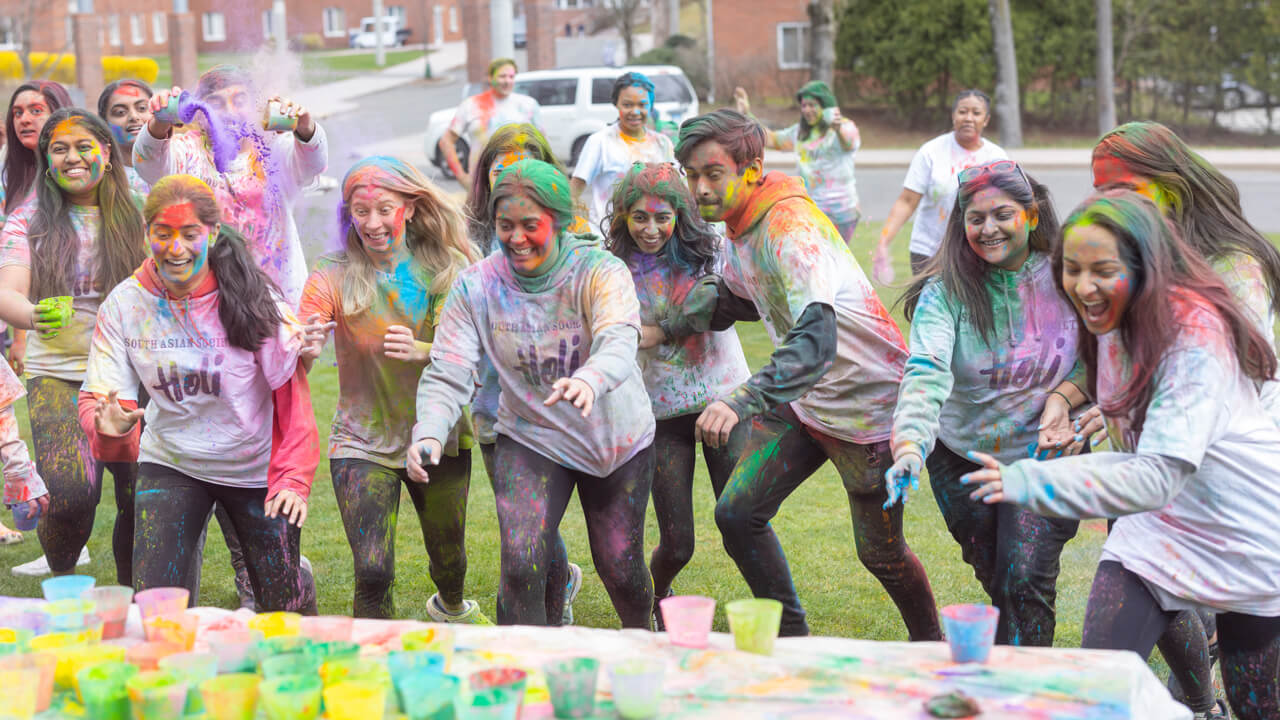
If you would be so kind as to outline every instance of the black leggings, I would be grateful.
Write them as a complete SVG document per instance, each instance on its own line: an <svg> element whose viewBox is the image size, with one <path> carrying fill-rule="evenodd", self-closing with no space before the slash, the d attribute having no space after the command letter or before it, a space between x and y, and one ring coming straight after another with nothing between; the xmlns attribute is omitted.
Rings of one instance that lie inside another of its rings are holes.
<svg viewBox="0 0 1280 720"><path fill-rule="evenodd" d="M969 498L974 488L960 484L960 476L980 468L939 442L926 461L934 497L949 531L960 547L963 560L972 567L975 576L1000 612L996 637L998 644L1052 647L1055 629L1056 582L1060 569L1059 559L1064 545L1076 535L1080 521L1044 517L1019 506L1007 503L987 504Z"/></svg>
<svg viewBox="0 0 1280 720"><path fill-rule="evenodd" d="M676 575L691 561L695 546L693 502L693 485L696 457L695 429L698 412L657 421L654 444L655 466L652 487L652 498L659 530L659 542L650 555L650 570L653 581L655 600L667 596ZM750 430L750 424L740 422L731 434L727 447L713 448L703 443L703 453L714 495L718 499L728 481Z"/></svg>
<svg viewBox="0 0 1280 720"><path fill-rule="evenodd" d="M259 609L265 611L289 611L316 614L315 595L307 593L299 568L300 529L290 524L283 515L267 519L264 508L266 487L242 488L203 482L168 467L145 462L140 464L135 497L136 514L133 564L135 589L139 591L154 587L184 585L195 571L199 556L197 545L215 500L225 510L243 547L247 571Z"/></svg>
<svg viewBox="0 0 1280 720"><path fill-rule="evenodd" d="M832 438L803 425L788 404L753 418L749 439L716 506L715 516L725 546L756 597L777 599L784 605L780 635L808 635L808 628L782 547L769 524L784 500L829 459L842 478L851 510L857 555L861 563L878 579L899 610L912 640L942 640L937 609L925 569L906 543L902 529L903 509L900 503L887 510L881 509L887 498L883 475L893 462L888 441L861 445Z"/></svg>
<svg viewBox="0 0 1280 720"><path fill-rule="evenodd" d="M1244 720L1273 720L1280 716L1280 617L1261 617L1228 612L1216 615L1221 653L1221 665L1229 702L1235 716ZM1128 650L1136 652L1145 660L1178 613L1162 609L1138 575L1127 570L1119 562L1103 561L1099 565L1091 590L1086 610L1082 646L1086 648Z"/></svg>
<svg viewBox="0 0 1280 720"><path fill-rule="evenodd" d="M564 467L502 434L495 446L493 484L501 537L501 579L496 613L500 624L548 625L547 592L564 593L558 588L548 589L547 563L554 559L559 525L576 486L584 513L594 566L625 628L649 628L653 594L644 556L644 524L653 472L653 447L646 447L608 476L598 477Z"/></svg>
<svg viewBox="0 0 1280 720"><path fill-rule="evenodd" d="M35 464L49 491L49 507L40 520L37 533L51 570L55 575L73 572L81 550L85 547L91 535L102 488L103 468L92 459L88 440L79 424L77 405L80 383L43 376L32 376L27 381L27 398ZM134 517L132 499L137 466L132 463L111 463L106 465L113 475L117 515L112 544L118 583L131 585L132 575L131 561Z"/></svg>
<svg viewBox="0 0 1280 720"><path fill-rule="evenodd" d="M411 481L405 468L393 469L366 460L338 458L330 460L331 475L338 506L353 555L355 579L353 616L363 618L391 618L394 614L392 587L395 576L395 536L402 485L407 491L418 519L429 560L428 571L444 603L452 607L462 602L467 563L465 544L465 525L471 466L471 450L461 450L456 457L442 456L439 466L429 468L430 482L425 484Z"/></svg>

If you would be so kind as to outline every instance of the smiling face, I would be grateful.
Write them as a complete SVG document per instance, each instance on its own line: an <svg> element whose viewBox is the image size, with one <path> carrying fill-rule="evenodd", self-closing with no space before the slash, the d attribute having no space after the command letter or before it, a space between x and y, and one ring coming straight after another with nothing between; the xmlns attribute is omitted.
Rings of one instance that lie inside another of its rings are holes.
<svg viewBox="0 0 1280 720"><path fill-rule="evenodd" d="M10 110L13 125L19 141L27 150L35 150L38 144L39 134L51 112L48 101L40 92L33 90L26 90L17 95Z"/></svg>
<svg viewBox="0 0 1280 720"><path fill-rule="evenodd" d="M1132 291L1131 282L1132 270L1120 256L1116 237L1108 230L1095 224L1076 224L1067 229L1064 236L1062 281L1065 290L1089 332L1095 335L1105 334L1118 327L1130 301Z"/></svg>
<svg viewBox="0 0 1280 720"><path fill-rule="evenodd" d="M957 141L962 145L966 145L976 142L989 121L989 112L986 104L980 97L970 96L960 99L952 113L953 127Z"/></svg>
<svg viewBox="0 0 1280 720"><path fill-rule="evenodd" d="M627 225L630 236L642 253L653 255L660 252L672 236L675 227L676 213L670 204L664 200L652 195L645 195L632 205L627 215Z"/></svg>
<svg viewBox="0 0 1280 720"><path fill-rule="evenodd" d="M516 69L513 65L507 64L498 68L490 78L491 86L495 94L500 98L504 98L512 93L514 88L516 73Z"/></svg>
<svg viewBox="0 0 1280 720"><path fill-rule="evenodd" d="M800 111L803 119L806 124L812 127L818 125L822 115L823 107L817 100L807 96L800 100Z"/></svg>
<svg viewBox="0 0 1280 720"><path fill-rule="evenodd" d="M533 155L522 148L520 149L506 151L495 157L490 167L488 175L488 181L491 190L497 179L506 168L522 160L529 159L533 159Z"/></svg>
<svg viewBox="0 0 1280 720"><path fill-rule="evenodd" d="M227 86L221 89L210 93L202 99L213 112L232 122L251 126L255 125L256 110L253 95L246 86L237 84Z"/></svg>
<svg viewBox="0 0 1280 720"><path fill-rule="evenodd" d="M1109 156L1094 157L1092 162L1093 182L1095 190L1104 191L1123 189L1133 190L1153 201L1163 213L1167 213L1171 206L1168 196L1153 179L1135 173L1118 158Z"/></svg>
<svg viewBox="0 0 1280 720"><path fill-rule="evenodd" d="M121 85L112 94L108 101L107 122L117 142L124 146L131 147L138 133L150 119L152 114L149 108L149 97L138 87L131 85Z"/></svg>
<svg viewBox="0 0 1280 720"><path fill-rule="evenodd" d="M96 137L82 125L69 119L60 123L51 134L47 152L47 159L51 178L76 204L92 204L95 189L102 178L109 160L109 150L101 145Z"/></svg>
<svg viewBox="0 0 1280 720"><path fill-rule="evenodd" d="M376 185L365 184L354 187L349 202L349 209L353 224L365 250L376 263L392 259L395 254L404 247L406 223L414 215L414 207L403 194Z"/></svg>
<svg viewBox="0 0 1280 720"><path fill-rule="evenodd" d="M618 109L620 130L629 135L636 136L643 134L651 110L649 92L643 88L634 86L624 88L619 94L615 107Z"/></svg>
<svg viewBox="0 0 1280 720"><path fill-rule="evenodd" d="M536 271L555 249L556 228L553 216L532 198L522 193L500 199L495 208L495 227L498 238L514 270L518 273L528 275Z"/></svg>
<svg viewBox="0 0 1280 720"><path fill-rule="evenodd" d="M684 166L688 186L698 204L700 216L709 222L718 222L738 208L750 194L749 187L760 177L760 159L756 159L740 173L738 167L724 146L713 140L708 140L696 145L689 154L688 161Z"/></svg>
<svg viewBox="0 0 1280 720"><path fill-rule="evenodd" d="M148 226L148 236L151 253L163 282L170 293L179 296L187 295L204 280L210 270L208 266L208 251L218 231L217 226L205 225L199 218L193 203L184 200L161 208Z"/></svg>
<svg viewBox="0 0 1280 720"><path fill-rule="evenodd" d="M974 195L967 204L964 215L964 230L970 248L987 263L1008 270L1016 270L1022 266L1029 254L1029 236L1038 219L1033 208L1031 213L1004 191L994 186L987 186Z"/></svg>

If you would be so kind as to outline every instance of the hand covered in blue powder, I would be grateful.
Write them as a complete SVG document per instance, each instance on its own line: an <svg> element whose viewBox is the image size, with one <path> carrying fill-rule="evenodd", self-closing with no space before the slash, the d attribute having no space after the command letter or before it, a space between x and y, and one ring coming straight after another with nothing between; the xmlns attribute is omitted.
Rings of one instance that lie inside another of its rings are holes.
<svg viewBox="0 0 1280 720"><path fill-rule="evenodd" d="M974 451L969 451L966 455L972 461L982 466L980 469L961 476L960 483L967 485L973 484L980 486L970 495L971 499L981 501L987 504L992 504L1004 501L1002 478L1003 465L992 456Z"/></svg>
<svg viewBox="0 0 1280 720"><path fill-rule="evenodd" d="M908 451L894 461L893 465L885 474L885 482L888 498L882 509L889 509L900 500L905 504L908 499L908 490L919 490L919 478L923 465L923 460L920 455L914 452Z"/></svg>

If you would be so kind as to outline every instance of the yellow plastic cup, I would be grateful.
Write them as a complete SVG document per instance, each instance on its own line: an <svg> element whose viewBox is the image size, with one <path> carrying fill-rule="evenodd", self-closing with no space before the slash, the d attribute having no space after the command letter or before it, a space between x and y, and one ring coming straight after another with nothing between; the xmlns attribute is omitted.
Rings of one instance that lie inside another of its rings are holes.
<svg viewBox="0 0 1280 720"><path fill-rule="evenodd" d="M249 628L257 630L263 633L264 638L299 635L302 616L298 613L278 611L258 614L249 621Z"/></svg>
<svg viewBox="0 0 1280 720"><path fill-rule="evenodd" d="M344 681L323 690L324 703L328 720L383 720L385 713L387 686L374 681Z"/></svg>
<svg viewBox="0 0 1280 720"><path fill-rule="evenodd" d="M36 708L36 712L43 712L49 708L53 692L54 679L57 661L52 654L31 652L23 654L0 657L0 670L16 670L35 669L39 674Z"/></svg>
<svg viewBox="0 0 1280 720"><path fill-rule="evenodd" d="M29 720L34 717L37 711L37 702L39 693L40 673L34 668L0 670L0 688L4 688L4 702L0 706L0 718L23 720Z"/></svg>
<svg viewBox="0 0 1280 720"><path fill-rule="evenodd" d="M202 683L200 689L207 717L213 720L253 720L258 700L258 686L261 680L258 675L249 673L232 673L215 677Z"/></svg>

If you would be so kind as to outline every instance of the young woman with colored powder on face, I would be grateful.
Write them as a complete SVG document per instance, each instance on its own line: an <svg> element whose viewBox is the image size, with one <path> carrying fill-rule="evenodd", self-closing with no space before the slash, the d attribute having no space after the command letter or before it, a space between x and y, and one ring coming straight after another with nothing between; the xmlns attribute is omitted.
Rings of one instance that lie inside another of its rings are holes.
<svg viewBox="0 0 1280 720"><path fill-rule="evenodd" d="M953 129L925 143L914 155L903 184L903 190L890 210L880 234L879 242L873 253L873 272L877 281L886 285L893 283L894 277L890 248L897 234L914 213L915 217L910 240L910 261L913 274L920 274L938 249L945 233L958 188L957 175L966 168L1008 158L1003 149L981 136L990 118L990 98L982 91L970 89L959 92L953 105L951 116Z"/></svg>
<svg viewBox="0 0 1280 720"><path fill-rule="evenodd" d="M652 495L660 536L649 562L655 590L654 614L658 629L665 628L656 602L672 594L673 579L690 560L694 550L694 520L692 500L696 444L695 420L706 405L731 391L751 376L736 331L729 328L692 334L680 340L640 350L638 358L656 421L654 446L655 466ZM697 207L677 167L670 163L645 165L637 163L620 181L610 201L608 246L630 269L640 303L641 322L647 327L660 326L669 308L685 303L698 284L715 280L713 273L723 262L722 238L697 215ZM736 462L750 426L744 423L735 428L726 446L702 445L713 492L718 498Z"/></svg>
<svg viewBox="0 0 1280 720"><path fill-rule="evenodd" d="M65 574L73 569L90 535L103 480L79 423L75 399L83 381L96 315L103 296L132 272L143 260L143 223L135 205L121 164L114 162L120 151L104 122L80 109L67 108L53 113L43 127L36 146L40 160L36 202L22 206L10 216L0 237L0 317L15 327L39 330L32 335L25 359L28 381L28 402L36 462L50 490L50 509L37 528L51 571ZM118 582L129 583L133 517L132 489L137 468L129 461L99 455L111 471L115 482L117 513L113 544ZM70 296L69 306L55 299Z"/></svg>
<svg viewBox="0 0 1280 720"><path fill-rule="evenodd" d="M136 498L137 520L134 541L134 588L182 585L198 568L200 536L215 501L227 511L242 547L258 609L316 612L299 573L299 539L319 453L318 438L305 372L297 363L302 331L278 290L252 259L237 231L221 222L214 190L196 177L180 175L164 178L153 186L143 213L152 257L102 302L80 403L93 417L92 435L103 446L136 453L140 461ZM135 407L140 386L150 393L139 448L137 427L145 412Z"/></svg>
<svg viewBox="0 0 1280 720"><path fill-rule="evenodd" d="M133 191L142 203L149 191L149 184L141 178L133 164L133 149L135 141L152 117L150 99L154 94L149 85L137 79L126 79L113 82L104 88L98 99L98 115L107 123L122 151L121 160L124 164Z"/></svg>
<svg viewBox="0 0 1280 720"><path fill-rule="evenodd" d="M726 108L684 122L675 150L704 220L725 222L729 240L722 282L711 286L714 302L699 301L711 312L691 307L689 301L669 312L662 334L678 339L726 320L760 317L776 347L767 366L705 407L696 424L698 436L714 447L725 446L738 423L751 423L750 436L715 510L725 546L756 596L777 599L783 604L782 635L807 635L809 630L784 553L769 523L787 497L830 459L840 474L848 497L859 560L879 581L899 609L912 640L941 640L939 619L926 572L902 536L903 508L888 505L884 473L892 464L890 437L893 411L907 354L905 341L833 224L810 199L799 180L777 173L763 174L764 131L755 120Z"/></svg>
<svg viewBox="0 0 1280 720"><path fill-rule="evenodd" d="M1169 128L1154 122L1131 122L1105 134L1093 151L1094 188L1101 190L1117 188L1133 189L1152 199L1179 228L1184 238L1208 261L1254 321L1259 331L1274 345L1277 309L1280 305L1280 252L1244 217L1236 184L1195 152ZM1210 712L1216 701L1212 680L1212 665L1217 661L1218 647L1208 640L1216 635L1211 614L1182 613L1159 643L1162 653L1171 660L1170 689L1174 696L1198 712ZM1280 383L1272 380L1261 384L1261 399L1274 419L1280 423Z"/></svg>
<svg viewBox="0 0 1280 720"><path fill-rule="evenodd" d="M238 67L219 65L203 73L191 100L203 104L217 120L198 115L196 130L173 133L173 126L153 115L145 131L138 134L134 147L134 162L141 177L150 184L169 174L192 174L215 188L224 221L241 232L253 257L296 308L308 272L292 210L303 189L325 170L328 156L326 134L305 108L275 96L264 102L248 74ZM266 131L262 124L263 110L268 101L278 102L282 114L297 120L293 132ZM226 148L214 147L214 140L236 143L233 159L221 170L214 157ZM171 96L181 94L181 88L159 91L151 98L150 109L154 113L166 107ZM226 133L211 130L208 123L217 122Z"/></svg>
<svg viewBox="0 0 1280 720"><path fill-rule="evenodd" d="M654 85L644 74L628 71L614 82L610 100L619 113L617 121L590 135L583 146L573 172L571 183L575 200L582 202L584 191L588 191L584 202L592 229L608 235L607 220L608 203L618 182L636 163L674 162L673 144L669 138L648 126L654 103Z"/></svg>
<svg viewBox="0 0 1280 720"><path fill-rule="evenodd" d="M567 176L568 172L557 159L542 133L530 123L508 124L495 131L479 155L467 201L468 233L482 255L501 254L501 244L497 242L494 218L488 207L493 186L502 171L521 160L534 159L548 163ZM477 366L479 385L472 399L471 412L476 439L488 477L494 478L494 449L497 441L496 424L500 387L497 371L485 355ZM559 617L561 625L573 625L573 603L581 589L583 574L580 565L569 562L563 540L557 532L547 563L547 619L553 626ZM586 220L576 216L569 230L573 233L589 232Z"/></svg>
<svg viewBox="0 0 1280 720"><path fill-rule="evenodd" d="M503 254L490 256L460 274L446 302L427 366L418 389L417 418L407 464L411 479L427 483L452 429L474 389L473 376L482 354L496 367L500 386L493 483L502 538L498 623L547 625L547 561L554 559L559 524L575 487L582 504L595 566L625 628L649 628L653 594L643 554L644 518L653 470L653 417L636 358L640 309L626 265L600 246L595 236L568 233L575 219L568 179L551 165L537 160L521 160L505 170L495 184L490 204Z"/></svg>
<svg viewBox="0 0 1280 720"><path fill-rule="evenodd" d="M308 280L299 311L318 332L309 333L304 359L318 357L329 329L334 329L339 377L339 397L330 433L328 454L335 494L355 562L354 616L393 618L394 540L402 484L408 492L419 521L437 593L427 600L426 611L435 621L489 624L476 603L463 597L466 570L465 523L471 464L472 427L466 414L450 432L443 456L428 485L410 481L405 469L407 448L415 418L414 397L404 391L417 383L428 357L445 297L457 273L479 257L466 235L461 207L403 160L379 155L359 162L346 174L340 211L344 248L340 253L322 258Z"/></svg>
<svg viewBox="0 0 1280 720"><path fill-rule="evenodd" d="M1179 611L1208 611L1216 616L1227 693L1234 716L1247 720L1280 717L1280 531L1273 509L1280 506L1280 477L1258 469L1280 466L1280 431L1262 404L1255 384L1277 372L1274 350L1219 277L1149 200L1129 190L1089 200L1065 221L1064 240L1054 258L1061 281L1087 332L1081 335L1082 354L1115 451L1037 462L1025 460L1008 465L983 452L969 454L982 468L965 477L978 501L1014 503L1051 517L1118 517L1107 539L1085 613L1083 645L1088 648L1133 650L1145 659Z"/></svg>
<svg viewBox="0 0 1280 720"><path fill-rule="evenodd" d="M509 58L498 58L491 62L488 69L490 88L463 101L457 108L454 116L439 142L439 147L452 173L463 188L472 187L481 147L486 146L491 135L503 126L514 124L540 125L540 107L537 100L526 94L514 92L517 69L515 61ZM470 149L470 167L464 169L457 155L457 141L464 138Z"/></svg>
<svg viewBox="0 0 1280 720"><path fill-rule="evenodd" d="M779 131L766 130L766 147L795 152L800 175L810 196L836 226L844 240L851 246L861 213L856 187L854 157L861 144L860 134L854 121L842 117L835 95L826 83L814 80L802 86L795 96L802 115L799 122ZM749 97L742 87L734 89L735 106L739 112L750 115Z"/></svg>
<svg viewBox="0 0 1280 720"><path fill-rule="evenodd" d="M1033 455L1081 452L1087 439L1073 432L1070 411L1086 404L1084 366L1077 358L1077 316L1057 289L1050 255L1058 234L1057 218L1045 187L1031 180L1013 161L1004 160L968 168L959 174L959 191L936 266L913 282L903 298L911 327L910 354L898 393L892 439L895 462L886 475L891 503L903 498L927 465L934 498L966 561L1000 613L995 641L1002 644L1052 646L1054 633L1056 585L1061 551L1078 529L1078 521L1047 518L1011 505L992 506L973 503L959 477L978 467L957 453L975 447L1006 462Z"/></svg>

